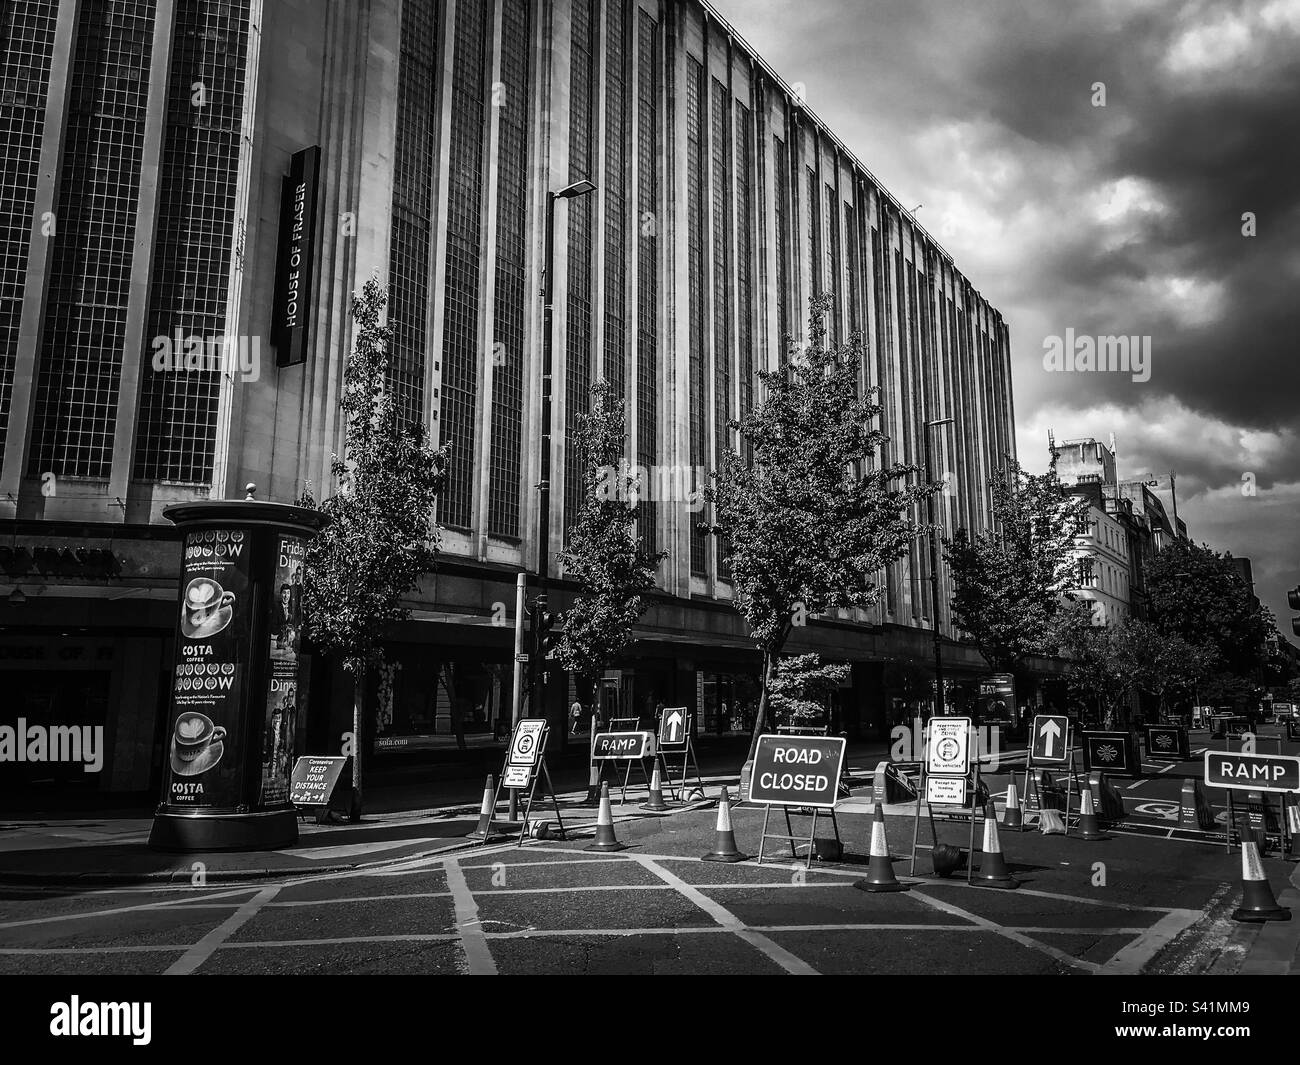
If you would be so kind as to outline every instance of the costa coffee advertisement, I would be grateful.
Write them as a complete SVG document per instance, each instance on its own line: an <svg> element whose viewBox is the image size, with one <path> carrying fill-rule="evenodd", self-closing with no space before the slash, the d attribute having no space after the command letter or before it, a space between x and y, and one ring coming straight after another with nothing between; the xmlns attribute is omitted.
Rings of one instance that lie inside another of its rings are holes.
<svg viewBox="0 0 1300 1065"><path fill-rule="evenodd" d="M268 682L262 751L262 777L259 803L264 806L287 802L294 759L299 701L299 653L302 625L301 615L302 567L306 552L306 541L301 537L281 535L278 540L269 631Z"/></svg>
<svg viewBox="0 0 1300 1065"><path fill-rule="evenodd" d="M210 529L188 532L184 542L176 662L172 686L166 803L184 806L234 806L240 803L241 770L238 729L240 702L247 663L248 632L252 605L250 578L252 548L250 533L240 529Z"/></svg>

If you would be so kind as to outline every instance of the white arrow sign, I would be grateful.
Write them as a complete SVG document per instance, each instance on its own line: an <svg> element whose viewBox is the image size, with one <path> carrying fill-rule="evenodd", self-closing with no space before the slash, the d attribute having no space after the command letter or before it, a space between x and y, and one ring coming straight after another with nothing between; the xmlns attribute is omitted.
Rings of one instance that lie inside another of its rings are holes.
<svg viewBox="0 0 1300 1065"><path fill-rule="evenodd" d="M1059 725L1053 720L1049 719L1040 730L1040 735L1045 737L1045 756L1049 758L1053 757L1054 745L1054 741L1060 737L1061 733Z"/></svg>
<svg viewBox="0 0 1300 1065"><path fill-rule="evenodd" d="M674 710L667 719L668 729L668 742L673 743L677 743L680 731L681 733L682 716L679 711Z"/></svg>

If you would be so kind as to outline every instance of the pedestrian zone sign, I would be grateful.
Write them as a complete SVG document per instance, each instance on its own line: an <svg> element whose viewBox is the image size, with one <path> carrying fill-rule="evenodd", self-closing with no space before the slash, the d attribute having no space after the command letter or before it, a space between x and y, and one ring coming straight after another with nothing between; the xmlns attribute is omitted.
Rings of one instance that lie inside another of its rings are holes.
<svg viewBox="0 0 1300 1065"><path fill-rule="evenodd" d="M530 767L536 765L542 744L542 734L546 727L546 719L521 719L516 726L512 740L507 764Z"/></svg>
<svg viewBox="0 0 1300 1065"><path fill-rule="evenodd" d="M967 717L936 717L929 720L928 757L928 773L943 775L964 775L969 772L970 764L969 753L969 740L971 719Z"/></svg>

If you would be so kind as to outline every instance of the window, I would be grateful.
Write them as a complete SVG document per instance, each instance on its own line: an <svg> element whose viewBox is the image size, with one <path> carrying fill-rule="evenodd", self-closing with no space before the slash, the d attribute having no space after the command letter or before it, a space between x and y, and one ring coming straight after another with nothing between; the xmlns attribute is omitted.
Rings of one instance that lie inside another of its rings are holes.
<svg viewBox="0 0 1300 1065"><path fill-rule="evenodd" d="M636 399L638 414L636 452L638 464L649 469L656 461L658 299L657 248L659 116L658 103L659 81L657 23L644 11L638 11L637 106L638 110L637 263L637 382ZM657 540L654 502L642 501L638 507L637 524L639 534L646 551L654 551Z"/></svg>
<svg viewBox="0 0 1300 1065"><path fill-rule="evenodd" d="M692 57L688 57L686 97L688 256L688 313L690 393L690 461L693 468L706 465L706 409L707 393L704 320L705 284L703 255L704 217L704 176L702 115L703 67ZM692 527L690 535L690 562L692 575L706 575L707 544L705 535Z"/></svg>

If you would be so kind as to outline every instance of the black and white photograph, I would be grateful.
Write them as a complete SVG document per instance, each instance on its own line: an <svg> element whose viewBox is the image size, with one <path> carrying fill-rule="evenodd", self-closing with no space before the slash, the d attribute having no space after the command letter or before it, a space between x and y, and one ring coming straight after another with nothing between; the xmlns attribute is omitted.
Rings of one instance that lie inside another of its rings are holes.
<svg viewBox="0 0 1300 1065"><path fill-rule="evenodd" d="M870 1050L915 1055L950 1039L1049 1053L1067 1031L1088 1047L1280 1046L1288 1031L1285 986L1259 979L1300 968L1300 0L0 0L0 975L16 997L0 1011L12 1048L194 1047L193 996L160 976L264 975L287 1020L322 1004L309 975L343 976L360 1024L263 1027L225 1015L211 1045L340 1052L372 1042L381 1016L424 1014L426 992L375 976L862 976ZM704 997L739 1032L753 1013L716 979ZM600 1018L579 994L564 1019ZM902 1024L925 1005L941 1026Z"/></svg>

